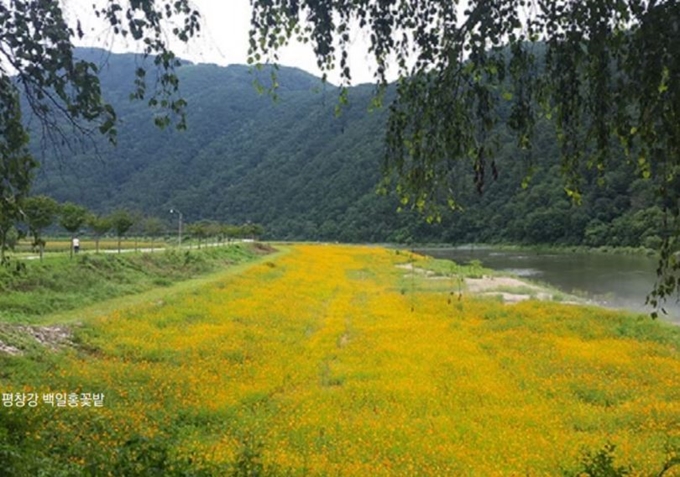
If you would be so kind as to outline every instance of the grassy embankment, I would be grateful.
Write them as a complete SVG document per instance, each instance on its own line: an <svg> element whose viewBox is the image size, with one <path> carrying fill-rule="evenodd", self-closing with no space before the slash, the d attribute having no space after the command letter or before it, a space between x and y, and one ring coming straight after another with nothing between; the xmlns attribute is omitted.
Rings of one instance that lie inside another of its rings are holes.
<svg viewBox="0 0 680 477"><path fill-rule="evenodd" d="M605 310L534 301L510 305L468 296L454 276L438 280L397 267L437 268L422 258L378 248L338 246L294 246L287 255L263 261L238 274L227 274L206 286L89 319L75 331L74 346L58 352L34 352L21 357L1 357L0 387L3 393L39 393L37 407L3 407L0 412L0 460L9 475L36 475L40 468L48 475L571 475L597 466L632 470L635 475L658 475L680 441L680 329L644 318ZM60 408L42 402L43 393L74 393L77 406ZM104 393L103 407L82 407L83 393ZM454 275L475 272L455 268Z"/></svg>
<svg viewBox="0 0 680 477"><path fill-rule="evenodd" d="M66 317L54 313L78 310L117 297L126 297L155 289L169 286L175 283L223 269L225 265L233 265L252 260L261 252L246 244L240 244L192 251L172 249L151 253L95 254L82 253L69 258L68 254L48 255L43 262L36 260L24 260L13 258L7 266L0 266L0 323L40 324L61 323ZM0 327L0 340L2 340L2 331ZM108 304L115 307L116 303Z"/></svg>

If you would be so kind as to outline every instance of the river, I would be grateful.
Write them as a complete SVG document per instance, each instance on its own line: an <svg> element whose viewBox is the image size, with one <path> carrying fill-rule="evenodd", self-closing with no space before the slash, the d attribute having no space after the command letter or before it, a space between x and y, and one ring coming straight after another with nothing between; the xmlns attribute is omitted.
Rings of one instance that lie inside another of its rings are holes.
<svg viewBox="0 0 680 477"><path fill-rule="evenodd" d="M497 249L490 247L465 246L454 248L434 248L420 249L416 251L438 258L451 259L462 264L478 259L485 267L548 284L566 293L573 294L606 307L627 309L648 314L654 309L644 303L646 296L653 288L657 263L655 258L636 255L619 255L615 254L554 252L547 253ZM664 306L669 315L658 314L660 318L680 324L680 304L672 296Z"/></svg>

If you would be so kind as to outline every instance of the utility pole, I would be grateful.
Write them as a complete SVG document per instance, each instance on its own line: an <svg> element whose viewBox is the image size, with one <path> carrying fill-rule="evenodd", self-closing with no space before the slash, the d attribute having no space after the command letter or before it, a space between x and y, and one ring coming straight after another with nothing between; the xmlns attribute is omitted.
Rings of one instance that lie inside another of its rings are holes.
<svg viewBox="0 0 680 477"><path fill-rule="evenodd" d="M178 215L178 248L181 248L182 238L182 227L183 215L179 210L175 209L170 209L170 214L177 213Z"/></svg>

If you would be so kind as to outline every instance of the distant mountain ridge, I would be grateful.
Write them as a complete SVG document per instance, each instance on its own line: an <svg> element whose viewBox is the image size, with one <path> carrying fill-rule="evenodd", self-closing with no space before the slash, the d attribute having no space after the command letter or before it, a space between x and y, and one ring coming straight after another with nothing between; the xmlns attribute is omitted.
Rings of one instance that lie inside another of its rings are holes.
<svg viewBox="0 0 680 477"><path fill-rule="evenodd" d="M317 234L323 224L339 223L349 208L366 195L373 196L378 177L381 140L380 122L385 112L366 113L372 90L369 86L352 91L352 102L339 118L333 113L338 100L336 88L301 70L281 67L277 72L278 99L259 94L253 84L258 74L263 85L269 82L269 71L253 72L249 67L184 64L179 70L181 93L188 102L188 131L158 130L152 123L152 113L143 102L129 102L134 72L140 59L132 54L117 55L94 49L78 51L80 57L101 65L102 87L106 97L116 108L120 120L118 144L116 149L100 144L101 159L87 152L70 158L66 165L48 157L36 183L35 192L45 192L62 201L75 201L100 212L124 206L161 217L172 207L183 211L188 220L213 219L228 222L262 222L271 233L282 238L300 238L308 233Z"/></svg>
<svg viewBox="0 0 680 477"><path fill-rule="evenodd" d="M123 207L170 220L169 208L181 209L187 222L209 219L232 223L256 222L264 225L268 239L371 241L503 242L638 245L654 237L656 211L651 186L636 179L634 167L624 164L604 176L605 187L596 187L597 174L585 172L584 206L574 208L564 193L557 160L558 152L550 125L540 125L531 155L517 150L511 135L504 135L498 154L499 179L481 196L475 193L470 165L461 163L457 186L465 212L445 213L441 224L428 225L413 211L398 213L396 198L379 196L375 192L380 175L387 108L370 109L374 89L370 84L349 88L350 104L337 116L338 89L301 70L284 67L277 69L278 99L259 94L253 84L255 78L268 85L269 71L253 71L248 67L185 63L178 71L182 96L188 101L188 131L160 130L153 125L153 113L143 101L130 102L135 69L141 60L134 54L113 54L97 49L80 49L78 55L101 66L101 82L106 99L115 106L120 120L117 148L101 142L98 155L88 148L61 162L47 154L34 188L35 193L46 193L61 201L74 201L101 213ZM519 186L532 164L533 184L526 190Z"/></svg>

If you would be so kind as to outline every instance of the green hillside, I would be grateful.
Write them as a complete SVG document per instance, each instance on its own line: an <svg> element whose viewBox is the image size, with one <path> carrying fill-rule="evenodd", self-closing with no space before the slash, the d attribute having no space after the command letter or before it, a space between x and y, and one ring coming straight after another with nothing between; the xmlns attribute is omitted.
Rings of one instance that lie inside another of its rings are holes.
<svg viewBox="0 0 680 477"><path fill-rule="evenodd" d="M490 183L482 196L476 192L471 164L459 164L456 183L465 212L445 213L441 224L428 225L412 211L398 213L396 199L376 195L383 149L383 131L388 108L370 109L374 88L367 85L350 88L350 103L337 117L338 90L301 70L282 67L277 74L280 85L277 101L257 91L252 82L257 78L267 84L269 72L251 72L246 66L186 65L180 68L181 94L189 102L188 131L159 130L152 124L153 112L142 102L130 102L134 69L140 60L133 55L115 55L97 50L81 50L81 55L99 63L106 61L101 80L108 100L115 105L121 121L117 148L105 144L87 145L59 160L48 150L34 192L47 193L61 201L75 201L101 213L122 207L165 218L170 207L180 209L188 222L206 219L237 223L249 221L264 224L267 238L354 241L409 241L557 243L597 245L654 245L661 214L650 182L636 179L636 168L623 164L604 175L585 171L583 205L574 208L564 191L554 136L549 125L540 124L533 151L518 151L510 135L500 132L497 180ZM531 187L523 189L520 183L531 172Z"/></svg>

